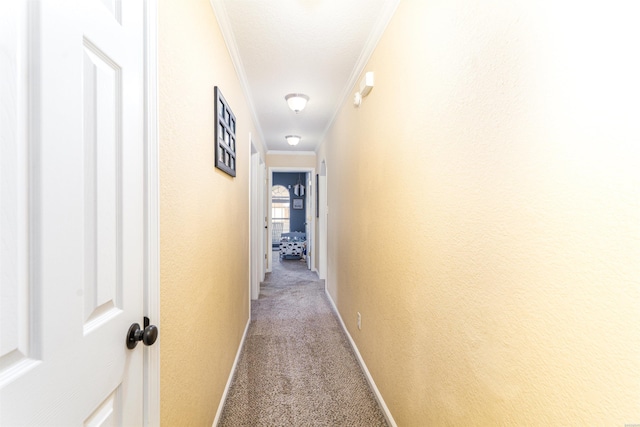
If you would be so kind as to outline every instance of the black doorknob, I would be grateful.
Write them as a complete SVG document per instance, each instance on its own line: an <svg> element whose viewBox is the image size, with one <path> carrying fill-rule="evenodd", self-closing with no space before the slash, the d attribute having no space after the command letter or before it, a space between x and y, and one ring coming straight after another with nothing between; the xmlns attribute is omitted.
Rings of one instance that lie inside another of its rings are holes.
<svg viewBox="0 0 640 427"><path fill-rule="evenodd" d="M137 345L139 341L142 341L144 345L148 346L152 345L156 342L158 335L158 328L154 325L148 325L142 330L137 322L131 325L127 334L127 349L134 349Z"/></svg>

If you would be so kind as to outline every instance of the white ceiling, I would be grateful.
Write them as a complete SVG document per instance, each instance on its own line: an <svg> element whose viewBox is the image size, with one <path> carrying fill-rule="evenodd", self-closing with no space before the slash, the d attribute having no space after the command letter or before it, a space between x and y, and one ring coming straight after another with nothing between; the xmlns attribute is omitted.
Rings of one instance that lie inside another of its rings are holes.
<svg viewBox="0 0 640 427"><path fill-rule="evenodd" d="M354 85L400 0L210 0L231 55L249 100L255 120L268 151L315 151L345 98L354 94ZM310 97L306 109L297 114L289 109L283 96L289 93L304 93ZM295 147L289 146L283 137L290 134L302 135L302 141Z"/></svg>

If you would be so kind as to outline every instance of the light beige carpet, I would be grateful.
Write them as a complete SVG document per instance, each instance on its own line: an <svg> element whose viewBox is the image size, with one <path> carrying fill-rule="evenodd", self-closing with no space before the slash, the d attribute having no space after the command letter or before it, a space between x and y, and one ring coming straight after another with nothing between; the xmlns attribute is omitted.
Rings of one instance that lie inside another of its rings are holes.
<svg viewBox="0 0 640 427"><path fill-rule="evenodd" d="M319 281L316 274L307 270L304 261L292 260L280 260L274 255L274 268L262 284L259 299L252 304L252 318L245 343L218 426L387 426L384 417L365 378L325 294L323 281Z"/></svg>

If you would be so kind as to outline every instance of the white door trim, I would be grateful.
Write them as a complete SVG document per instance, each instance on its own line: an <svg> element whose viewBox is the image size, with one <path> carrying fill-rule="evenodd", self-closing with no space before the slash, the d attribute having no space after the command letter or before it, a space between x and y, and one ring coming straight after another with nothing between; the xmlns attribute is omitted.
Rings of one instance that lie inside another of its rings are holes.
<svg viewBox="0 0 640 427"><path fill-rule="evenodd" d="M268 210L267 214L268 218L268 229L267 238L269 239L268 246L270 249L272 245L271 239L272 203L271 190L273 183L273 172L291 172L310 173L311 177L315 177L315 168L303 167L269 167L269 183L267 191L268 195ZM316 219L315 214L315 197L311 197L311 203L307 203L307 209L312 209L311 222L309 226L310 236L307 236L307 241L315 242L315 223ZM315 271L315 259L314 248L310 248L312 254L310 270ZM267 272L272 272L272 256L267 256ZM316 189L313 189L313 194L315 194ZM311 182L315 182L312 178ZM315 186L315 183L310 186Z"/></svg>
<svg viewBox="0 0 640 427"><path fill-rule="evenodd" d="M144 346L144 418L145 426L160 426L160 350L162 330L160 323L159 233L159 158L158 135L158 89L157 66L157 0L145 0L145 34L144 38L145 60L145 125L146 171L145 206L147 225L146 236L145 283L145 310L152 323L158 327L160 332L159 337L154 346Z"/></svg>
<svg viewBox="0 0 640 427"><path fill-rule="evenodd" d="M325 287L327 286L328 278L328 256L327 247L328 219L327 196L328 192L327 181L327 171L326 162L324 159L321 163L321 169L319 175L319 188L316 189L319 193L318 201L319 205L318 232L318 262L319 266L318 270L319 278L325 280Z"/></svg>
<svg viewBox="0 0 640 427"><path fill-rule="evenodd" d="M258 227L260 230L259 244L260 250L260 267L258 276L259 282L263 282L265 278L266 262L266 256L267 252L265 244L266 220L265 206L266 188L266 181L265 177L266 171L264 160L260 156L258 179L257 187L259 208L258 209L259 214Z"/></svg>
<svg viewBox="0 0 640 427"><path fill-rule="evenodd" d="M249 217L248 232L250 241L248 261L249 275L249 310L250 312L251 300L257 299L257 292L256 275L258 259L256 258L257 242L256 226L257 206L256 180L257 168L259 153L253 144L251 134L249 134L249 141L251 152L249 159L249 178L248 183L249 187L248 191L249 199Z"/></svg>
<svg viewBox="0 0 640 427"><path fill-rule="evenodd" d="M249 289L250 301L258 299L259 295L260 282L263 280L262 274L262 270L264 263L264 247L261 243L263 239L263 232L264 222L263 218L264 210L261 203L262 197L261 190L262 192L261 183L263 174L261 171L264 163L260 153L253 142L251 135L249 133L249 141L251 149L251 154L249 162L250 177L249 182L249 198L250 214L249 221L250 253L248 257L250 277L249 282Z"/></svg>

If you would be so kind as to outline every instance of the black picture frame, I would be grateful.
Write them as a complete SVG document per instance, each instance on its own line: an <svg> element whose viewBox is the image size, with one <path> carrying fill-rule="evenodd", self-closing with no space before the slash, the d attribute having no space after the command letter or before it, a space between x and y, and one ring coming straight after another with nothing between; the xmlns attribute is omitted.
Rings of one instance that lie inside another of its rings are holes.
<svg viewBox="0 0 640 427"><path fill-rule="evenodd" d="M232 177L236 177L236 167L237 163L236 156L236 127L237 125L236 118L223 95L219 87L215 85L214 89L215 107L215 166Z"/></svg>

